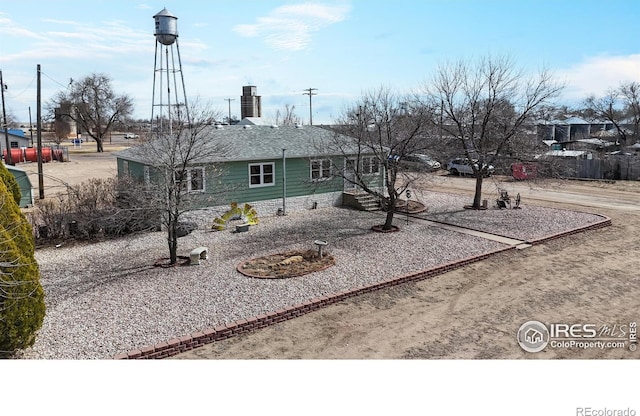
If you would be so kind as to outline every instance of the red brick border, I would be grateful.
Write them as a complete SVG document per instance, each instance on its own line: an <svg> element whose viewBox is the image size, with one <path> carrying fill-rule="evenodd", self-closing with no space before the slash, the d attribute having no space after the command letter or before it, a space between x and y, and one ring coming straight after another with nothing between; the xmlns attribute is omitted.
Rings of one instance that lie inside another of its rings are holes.
<svg viewBox="0 0 640 416"><path fill-rule="evenodd" d="M515 245L486 253L400 276L363 286L317 298L279 310L241 320L228 324L210 328L154 345L116 355L113 359L160 359L170 357L199 347L213 342L223 340L238 335L243 334L297 317L341 301L370 292L410 282L415 282L423 280L457 269L475 262L483 260L500 253L515 249ZM536 244L585 231L594 230L611 225L611 218L594 213L604 219L600 222L543 237L527 242L531 244Z"/></svg>

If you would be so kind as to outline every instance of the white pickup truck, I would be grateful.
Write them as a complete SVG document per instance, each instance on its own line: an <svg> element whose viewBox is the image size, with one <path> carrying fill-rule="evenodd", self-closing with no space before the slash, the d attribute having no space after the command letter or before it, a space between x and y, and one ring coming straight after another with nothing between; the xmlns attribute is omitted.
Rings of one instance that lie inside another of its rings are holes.
<svg viewBox="0 0 640 416"><path fill-rule="evenodd" d="M139 137L139 135L132 133L125 133L124 138L127 139L138 139Z"/></svg>

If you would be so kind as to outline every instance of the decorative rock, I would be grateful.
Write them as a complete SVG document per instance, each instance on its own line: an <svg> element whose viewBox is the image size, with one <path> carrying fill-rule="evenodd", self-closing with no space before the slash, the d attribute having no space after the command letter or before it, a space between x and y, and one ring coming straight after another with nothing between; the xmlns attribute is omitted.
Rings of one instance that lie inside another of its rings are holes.
<svg viewBox="0 0 640 416"><path fill-rule="evenodd" d="M303 257L298 255L299 256L294 256L284 259L281 263L280 261L280 265L290 265L290 264L303 262Z"/></svg>

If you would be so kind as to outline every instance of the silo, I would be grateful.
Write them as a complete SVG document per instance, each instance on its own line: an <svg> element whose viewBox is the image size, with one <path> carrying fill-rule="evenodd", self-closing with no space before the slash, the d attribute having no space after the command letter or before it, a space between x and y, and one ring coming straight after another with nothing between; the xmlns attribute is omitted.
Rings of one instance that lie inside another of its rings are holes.
<svg viewBox="0 0 640 416"><path fill-rule="evenodd" d="M76 129L77 129L75 120L71 116L73 115L74 109L71 104L67 102L68 103L63 103L58 107L54 109L54 128L56 133L56 137L60 139L75 138L77 133Z"/></svg>
<svg viewBox="0 0 640 416"><path fill-rule="evenodd" d="M241 97L241 118L243 119L249 117L261 117L261 97L256 95L257 90L256 86L243 86L243 94Z"/></svg>
<svg viewBox="0 0 640 416"><path fill-rule="evenodd" d="M178 36L177 25L177 17L172 15L165 7L163 10L159 12L153 17L155 20L155 36L158 41L159 42L164 45L172 45Z"/></svg>

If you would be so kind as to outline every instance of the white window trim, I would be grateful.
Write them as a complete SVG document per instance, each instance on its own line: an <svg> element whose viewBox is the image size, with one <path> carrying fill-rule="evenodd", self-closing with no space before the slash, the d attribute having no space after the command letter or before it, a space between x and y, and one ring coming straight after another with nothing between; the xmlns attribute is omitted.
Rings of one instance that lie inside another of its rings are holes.
<svg viewBox="0 0 640 416"><path fill-rule="evenodd" d="M259 163L248 163L248 170L249 188L255 188L275 186L276 176L275 178L276 173L275 168L275 162L263 162ZM251 181L252 174L251 173L251 166L260 166L260 184L252 184ZM265 166L269 164L272 168L272 172L271 174L273 178L273 183L264 183L264 173L263 166Z"/></svg>
<svg viewBox="0 0 640 416"><path fill-rule="evenodd" d="M187 193L204 193L206 189L206 182L205 167L191 167L184 170L186 174L186 189L185 189ZM194 170L200 170L202 177L202 189L195 189L197 190L192 189L192 177L191 172ZM174 183L176 182L175 173L178 171L174 171Z"/></svg>
<svg viewBox="0 0 640 416"><path fill-rule="evenodd" d="M363 156L361 159L361 171L363 175L369 175L367 176L375 175L379 175L380 173L380 164L378 160L375 156ZM376 165L377 165L377 172L375 172L365 173L365 161L368 161L367 165L370 167Z"/></svg>
<svg viewBox="0 0 640 416"><path fill-rule="evenodd" d="M310 179L315 182L325 181L329 180L334 176L331 172L333 167L333 163L330 159L327 158L323 159L315 159L311 160L309 165L310 171ZM320 165L320 177L316 178L313 178L313 163L317 161ZM328 160L329 164L329 176L322 176L323 171L322 162L323 162Z"/></svg>

